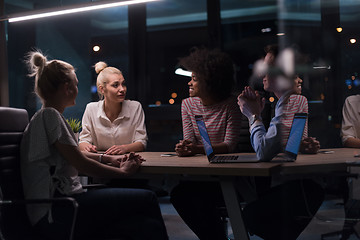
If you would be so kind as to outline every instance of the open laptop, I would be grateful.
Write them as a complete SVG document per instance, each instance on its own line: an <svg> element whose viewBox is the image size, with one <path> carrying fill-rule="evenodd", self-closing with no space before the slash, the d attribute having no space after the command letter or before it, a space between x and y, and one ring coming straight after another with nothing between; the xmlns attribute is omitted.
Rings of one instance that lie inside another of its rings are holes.
<svg viewBox="0 0 360 240"><path fill-rule="evenodd" d="M257 155L252 154L246 155L222 155L216 156L214 153L210 140L205 124L201 115L196 115L195 117L196 121L201 137L205 152L210 163L235 163L244 162L242 163L249 162L259 162L259 161L256 156Z"/></svg>
<svg viewBox="0 0 360 240"><path fill-rule="evenodd" d="M278 161L292 162L296 160L299 150L303 134L305 127L308 114L306 113L295 113L291 128L286 146L284 152L279 154L271 160L273 161L271 162L280 162Z"/></svg>
<svg viewBox="0 0 360 240"><path fill-rule="evenodd" d="M295 113L292 125L284 152L279 154L273 158L272 162L291 162L296 160L300 146L307 118L307 113ZM196 121L207 157L210 163L223 163L256 162L260 161L254 155L223 155L217 156L214 154L212 146L202 116L198 115L195 117Z"/></svg>

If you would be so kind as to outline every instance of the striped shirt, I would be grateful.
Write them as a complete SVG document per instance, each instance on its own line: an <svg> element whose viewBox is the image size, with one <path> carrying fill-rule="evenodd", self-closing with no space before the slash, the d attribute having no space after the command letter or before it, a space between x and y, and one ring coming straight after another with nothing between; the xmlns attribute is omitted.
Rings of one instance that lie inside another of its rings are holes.
<svg viewBox="0 0 360 240"><path fill-rule="evenodd" d="M202 145L200 134L196 124L195 115L202 115L212 144L225 143L228 147L229 152L233 152L237 150L237 146L240 140L241 118L242 114L237 104L237 101L235 97L231 97L217 104L209 106L204 106L199 97L192 97L182 100L182 107L183 139L185 140L189 140L196 144Z"/></svg>
<svg viewBox="0 0 360 240"><path fill-rule="evenodd" d="M282 132L283 136L282 141L283 147L286 144L290 131L294 117L295 112L296 113L308 113L308 103L307 98L301 95L297 95L293 94L294 95L290 95L288 100L286 104L283 109L282 128ZM306 122L305 129L304 128L303 138L304 138L308 136L308 122Z"/></svg>

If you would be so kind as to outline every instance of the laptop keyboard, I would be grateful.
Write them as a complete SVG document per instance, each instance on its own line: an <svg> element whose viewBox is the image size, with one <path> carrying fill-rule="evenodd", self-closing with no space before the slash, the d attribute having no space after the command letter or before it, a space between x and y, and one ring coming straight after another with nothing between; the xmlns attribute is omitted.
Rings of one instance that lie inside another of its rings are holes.
<svg viewBox="0 0 360 240"><path fill-rule="evenodd" d="M238 156L216 156L214 160L218 162L222 162L226 161L237 160L238 158Z"/></svg>

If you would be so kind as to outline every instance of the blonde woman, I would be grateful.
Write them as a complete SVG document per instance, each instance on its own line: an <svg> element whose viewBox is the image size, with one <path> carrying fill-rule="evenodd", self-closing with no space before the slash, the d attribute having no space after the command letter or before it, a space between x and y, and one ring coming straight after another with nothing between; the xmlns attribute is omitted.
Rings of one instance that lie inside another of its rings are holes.
<svg viewBox="0 0 360 240"><path fill-rule="evenodd" d="M93 102L88 104L84 113L82 121L82 130L79 139L79 145L81 150L91 152L104 151L107 155L122 154L130 152L139 152L145 150L147 142L147 136L144 113L141 105L138 101L126 100L126 95L127 91L126 82L121 71L114 67L110 67L104 62L99 62L95 64L95 70L98 75L97 80L97 89L101 100L97 102Z"/></svg>
<svg viewBox="0 0 360 240"><path fill-rule="evenodd" d="M75 100L78 93L78 80L72 65L63 61L57 60L48 61L46 57L38 51L29 53L28 61L31 71L31 76L35 76L35 91L42 101L43 105L41 109L35 113L25 131L21 146L21 165L24 194L27 199L40 198L51 198L55 196L70 196L76 199L79 205L78 215L75 230L75 239L118 239L122 237L129 237L140 240L147 239L168 239L165 227L155 194L150 191L139 189L106 188L87 191L83 189L78 177L79 172L95 177L122 178L136 173L143 160L140 156L133 153L124 156L104 155L80 151L74 134L62 114L66 107L75 105ZM34 205L28 205L28 217L34 228L45 239L54 239L59 240L68 239L71 221L67 221L72 215L69 207L56 205Z"/></svg>

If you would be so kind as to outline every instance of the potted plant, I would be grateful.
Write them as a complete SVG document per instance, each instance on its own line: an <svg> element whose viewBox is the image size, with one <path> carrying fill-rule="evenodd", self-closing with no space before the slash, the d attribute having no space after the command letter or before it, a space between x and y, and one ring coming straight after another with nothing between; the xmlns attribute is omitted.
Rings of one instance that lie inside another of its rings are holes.
<svg viewBox="0 0 360 240"><path fill-rule="evenodd" d="M78 141L79 134L81 127L81 121L78 119L73 118L70 118L66 119L66 120L70 126L75 135L75 136Z"/></svg>

